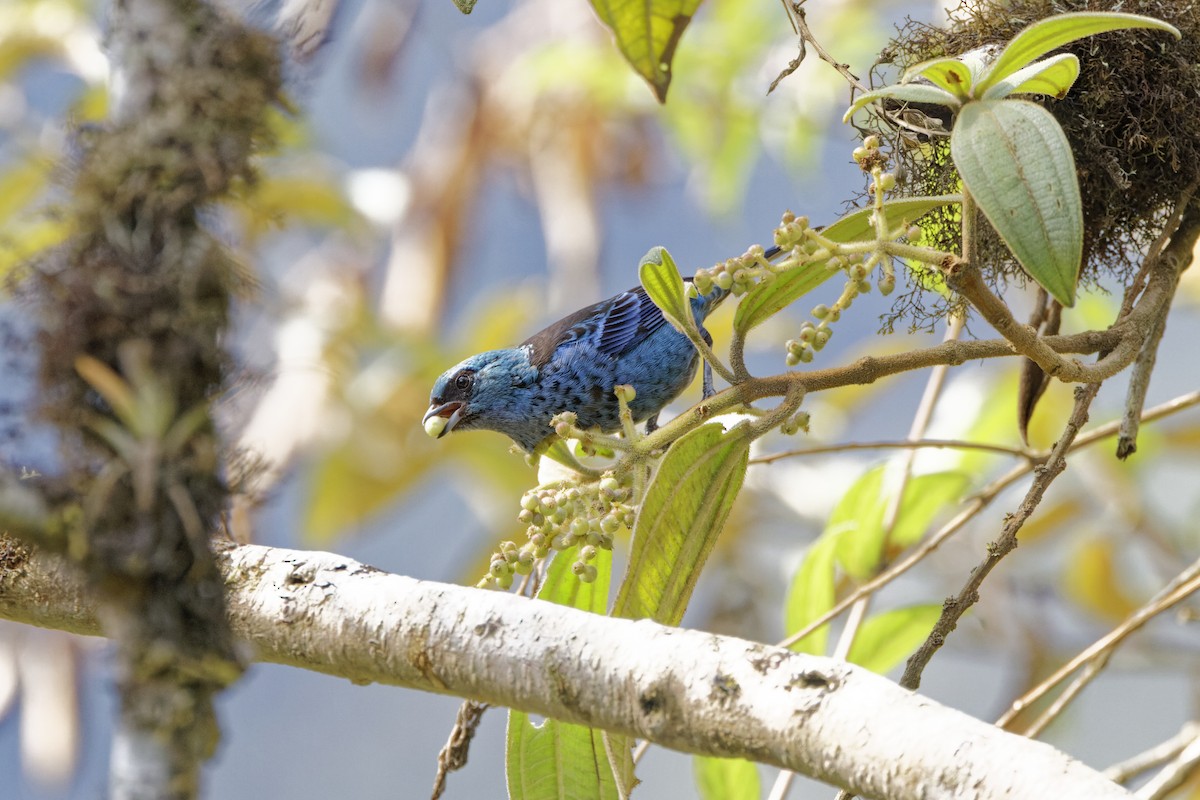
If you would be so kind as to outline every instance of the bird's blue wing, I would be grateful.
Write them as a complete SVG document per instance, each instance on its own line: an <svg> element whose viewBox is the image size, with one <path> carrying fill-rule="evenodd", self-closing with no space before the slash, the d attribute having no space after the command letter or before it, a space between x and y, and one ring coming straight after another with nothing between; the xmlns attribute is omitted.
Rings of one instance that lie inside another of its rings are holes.
<svg viewBox="0 0 1200 800"><path fill-rule="evenodd" d="M600 352L613 357L618 357L631 349L634 344L641 341L664 324L665 320L660 309L655 305L642 288L639 287L611 298L613 303L601 321L597 348Z"/></svg>
<svg viewBox="0 0 1200 800"><path fill-rule="evenodd" d="M615 358L621 356L665 323L665 318L640 286L596 304L577 311L530 337L522 344L530 349L530 362L539 368L548 362L556 351L563 347L586 343L594 347L599 354Z"/></svg>

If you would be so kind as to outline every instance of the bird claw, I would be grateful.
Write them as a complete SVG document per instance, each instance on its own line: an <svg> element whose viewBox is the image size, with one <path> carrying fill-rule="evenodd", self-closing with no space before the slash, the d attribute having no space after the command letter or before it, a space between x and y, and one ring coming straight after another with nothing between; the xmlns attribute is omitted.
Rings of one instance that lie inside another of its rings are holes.
<svg viewBox="0 0 1200 800"><path fill-rule="evenodd" d="M658 427L658 415L656 414L647 419L645 427L646 434L648 435L654 432Z"/></svg>

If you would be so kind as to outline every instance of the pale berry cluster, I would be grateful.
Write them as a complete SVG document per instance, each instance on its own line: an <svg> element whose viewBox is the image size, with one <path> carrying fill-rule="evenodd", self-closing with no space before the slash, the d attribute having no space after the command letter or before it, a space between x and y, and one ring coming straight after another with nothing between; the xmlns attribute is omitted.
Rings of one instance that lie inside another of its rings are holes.
<svg viewBox="0 0 1200 800"><path fill-rule="evenodd" d="M765 251L761 245L753 245L741 256L728 259L709 268L697 270L693 278L694 290L705 296L711 292L714 286L738 296L744 294L765 276L774 272L774 267L765 259Z"/></svg>
<svg viewBox="0 0 1200 800"><path fill-rule="evenodd" d="M597 569L592 563L600 549L612 550L614 535L623 527L632 528L635 511L628 503L632 489L607 472L598 482L582 484L565 483L539 487L525 492L521 501L520 521L528 525L528 541L521 547L510 541L502 542L497 553L493 555L488 574L478 583L479 587L507 589L511 586L515 575L527 575L532 571L535 561L547 556L552 550L562 552L578 548L577 559L571 567L582 582L589 583L597 578Z"/></svg>

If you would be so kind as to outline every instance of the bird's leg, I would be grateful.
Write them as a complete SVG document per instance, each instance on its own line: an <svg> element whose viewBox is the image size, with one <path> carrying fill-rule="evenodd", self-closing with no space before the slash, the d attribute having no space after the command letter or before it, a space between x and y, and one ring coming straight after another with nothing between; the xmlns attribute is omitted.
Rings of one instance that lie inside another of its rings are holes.
<svg viewBox="0 0 1200 800"><path fill-rule="evenodd" d="M647 435L654 432L658 427L658 414L656 414L647 419L645 430Z"/></svg>
<svg viewBox="0 0 1200 800"><path fill-rule="evenodd" d="M716 393L714 383L712 366L707 360L703 360L702 395L702 399L707 399L711 397ZM711 335L706 329L701 328L700 333L707 344L711 347L713 340Z"/></svg>

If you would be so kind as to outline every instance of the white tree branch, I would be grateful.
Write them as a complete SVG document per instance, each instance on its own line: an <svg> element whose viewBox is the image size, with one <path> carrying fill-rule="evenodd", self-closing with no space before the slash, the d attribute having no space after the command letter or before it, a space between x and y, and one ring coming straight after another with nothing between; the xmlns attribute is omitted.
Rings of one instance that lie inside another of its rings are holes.
<svg viewBox="0 0 1200 800"><path fill-rule="evenodd" d="M337 675L361 683L378 682L470 698L644 738L681 751L746 758L790 769L847 788L865 798L1131 798L1125 790L1048 745L1020 737L904 690L884 678L844 663L724 636L594 615L536 600L388 574L335 554L227 544L217 556L227 582L234 630L254 647L258 659ZM100 633L91 606L68 568L49 557L0 542L0 617L83 634Z"/></svg>

